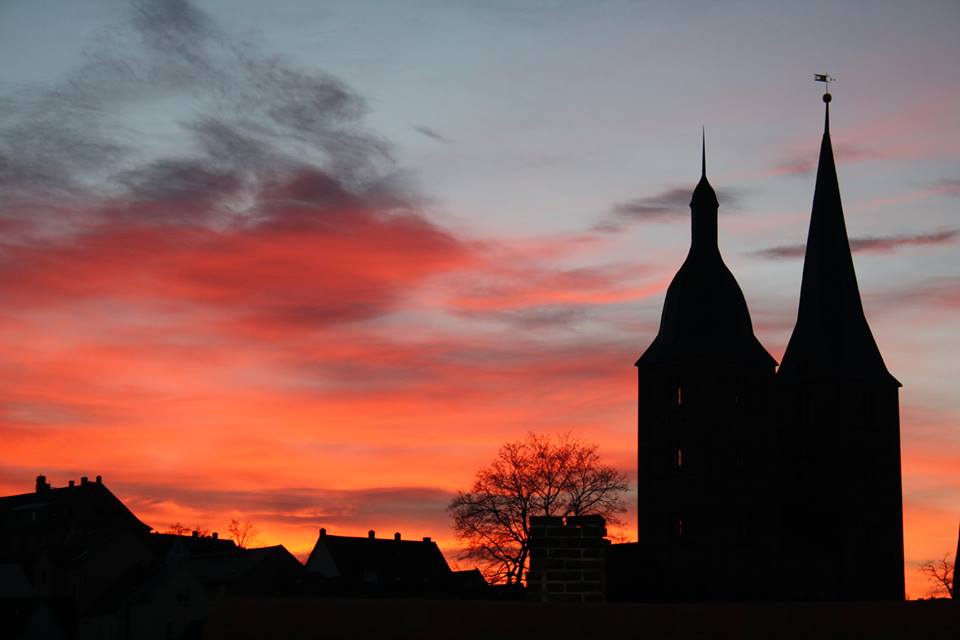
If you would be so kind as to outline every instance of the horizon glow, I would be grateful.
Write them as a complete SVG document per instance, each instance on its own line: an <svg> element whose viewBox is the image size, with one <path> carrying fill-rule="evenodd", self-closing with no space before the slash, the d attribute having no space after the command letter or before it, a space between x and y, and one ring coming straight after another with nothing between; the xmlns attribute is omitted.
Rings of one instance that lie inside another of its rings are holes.
<svg viewBox="0 0 960 640"><path fill-rule="evenodd" d="M700 125L706 125L708 174L720 200L719 246L746 296L758 339L779 360L794 323L823 113L814 71L836 75L830 119L848 228L866 314L889 369L900 381L907 594L920 598L929 589L916 566L955 550L960 508L960 406L955 383L960 321L960 143L956 29L960 10L955 4L772 7L753 1L730 7L533 1L475 6L421 1L388 8L377 2L89 2L9 2L0 7L0 57L18 62L0 72L0 411L0 492L27 493L41 472L55 485L98 473L137 516L160 531L175 522L224 531L231 517L254 522L263 544L282 544L301 557L311 549L320 526L337 535L401 531L405 538L433 537L453 564L456 546L445 505L503 445L528 433L569 433L600 445L601 458L636 478L636 358L656 335L664 291L689 248L689 197L700 171ZM635 496L627 527L617 536L635 537Z"/></svg>

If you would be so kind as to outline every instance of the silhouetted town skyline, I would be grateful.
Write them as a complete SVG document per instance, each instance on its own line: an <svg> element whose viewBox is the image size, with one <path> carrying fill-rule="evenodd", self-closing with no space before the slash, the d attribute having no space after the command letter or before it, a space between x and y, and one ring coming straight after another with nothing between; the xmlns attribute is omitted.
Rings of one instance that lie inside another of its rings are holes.
<svg viewBox="0 0 960 640"><path fill-rule="evenodd" d="M691 249L667 291L659 332L638 360L638 542L610 544L604 519L598 515L531 516L528 583L499 588L489 585L477 569L453 571L433 539L405 540L399 532L387 538L334 535L321 527L309 556L303 564L282 545L246 548L213 534L158 533L132 513L105 485L101 475L54 488L41 473L32 492L0 498L0 600L8 614L6 628L20 637L46 634L86 638L197 637L225 621L204 627L209 617L247 599L268 611L279 598L296 607L323 598L521 601L572 603L898 602L905 599L898 396L899 382L888 372L864 315L845 226L829 130L830 94L824 94L825 117L796 326L780 367L755 337L744 296L720 254L717 237L718 197L707 179L706 144L703 140L701 177L691 197ZM837 608L831 615L844 619L850 610Z"/></svg>

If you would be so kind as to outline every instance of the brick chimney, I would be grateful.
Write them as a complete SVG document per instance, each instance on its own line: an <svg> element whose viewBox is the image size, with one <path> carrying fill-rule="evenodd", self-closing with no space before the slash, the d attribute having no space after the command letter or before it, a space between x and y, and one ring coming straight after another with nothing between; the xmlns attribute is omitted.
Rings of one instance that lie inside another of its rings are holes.
<svg viewBox="0 0 960 640"><path fill-rule="evenodd" d="M601 515L560 517L546 516L534 516L530 518L530 567L527 575L528 593L531 600L547 602L601 602L605 600L606 582L606 552L609 542L606 538L605 520Z"/></svg>

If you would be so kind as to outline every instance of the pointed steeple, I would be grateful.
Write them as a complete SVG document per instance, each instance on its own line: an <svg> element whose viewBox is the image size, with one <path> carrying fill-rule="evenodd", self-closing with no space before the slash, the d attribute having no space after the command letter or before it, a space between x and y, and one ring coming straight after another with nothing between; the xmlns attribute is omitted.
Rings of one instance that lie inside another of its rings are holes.
<svg viewBox="0 0 960 640"><path fill-rule="evenodd" d="M706 165L705 142L705 126L702 126L702 169L701 178L706 178Z"/></svg>
<svg viewBox="0 0 960 640"><path fill-rule="evenodd" d="M692 243L691 250L714 251L719 251L717 243L717 215L719 204L715 193L706 176L705 128L702 132L702 171L700 179L693 192L690 204L691 210Z"/></svg>
<svg viewBox="0 0 960 640"><path fill-rule="evenodd" d="M667 361L729 362L733 361L758 363L772 368L776 363L754 336L749 312L741 289L722 259L718 246L717 229L718 199L706 176L705 133L703 131L701 155L701 177L693 192L691 200L691 246L686 259L667 290L658 336L637 362L637 366L662 364Z"/></svg>
<svg viewBox="0 0 960 640"><path fill-rule="evenodd" d="M825 121L805 256L797 322L781 363L778 375L792 379L843 378L877 381L900 385L886 368L864 314L843 215L839 186L829 130L829 104L832 96L828 93L822 97L825 104Z"/></svg>

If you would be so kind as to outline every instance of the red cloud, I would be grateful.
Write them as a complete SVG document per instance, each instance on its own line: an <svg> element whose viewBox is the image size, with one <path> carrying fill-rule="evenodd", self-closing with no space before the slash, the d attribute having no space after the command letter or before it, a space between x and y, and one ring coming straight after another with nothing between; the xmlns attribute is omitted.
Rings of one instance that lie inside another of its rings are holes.
<svg viewBox="0 0 960 640"><path fill-rule="evenodd" d="M405 290L435 274L462 268L473 260L470 251L453 236L413 214L387 214L366 209L305 211L226 231L201 226L157 225L112 219L81 233L45 243L7 244L0 259L0 289L9 307L57 307L96 299L146 303L166 300L227 310L258 322L314 326L376 317L392 308Z"/></svg>

